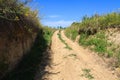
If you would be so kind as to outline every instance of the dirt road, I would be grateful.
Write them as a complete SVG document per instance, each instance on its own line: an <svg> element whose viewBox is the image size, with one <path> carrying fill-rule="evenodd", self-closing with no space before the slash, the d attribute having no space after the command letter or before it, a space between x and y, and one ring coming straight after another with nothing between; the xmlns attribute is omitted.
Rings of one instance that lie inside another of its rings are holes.
<svg viewBox="0 0 120 80"><path fill-rule="evenodd" d="M66 48L65 49L65 44L61 42L61 41L58 37L58 35L57 35L59 31L56 31L53 36L52 39L52 45L51 47L53 52L52 57L51 67L46 67L46 70L49 71L49 74L45 76L46 80L118 80L116 76L112 74L112 72L108 69L106 68L106 64L104 62L100 57L89 51L80 46L76 43L70 40L65 36L63 30L61 33L62 39L66 41L65 42L73 49L71 50L70 50Z"/></svg>

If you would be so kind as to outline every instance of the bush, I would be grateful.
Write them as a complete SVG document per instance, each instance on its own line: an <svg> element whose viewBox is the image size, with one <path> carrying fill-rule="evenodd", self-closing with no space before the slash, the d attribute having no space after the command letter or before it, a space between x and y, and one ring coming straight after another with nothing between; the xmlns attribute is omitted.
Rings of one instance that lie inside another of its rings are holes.
<svg viewBox="0 0 120 80"><path fill-rule="evenodd" d="M2 59L0 59L0 78L6 74L6 72L7 72L15 67L25 54L29 49L28 50L28 45L30 49L31 45L32 47L32 42L30 41L34 41L35 38L38 33L40 33L39 35L43 36L43 34L41 34L42 30L42 27L37 16L37 11L32 11L28 6L27 8L26 3L29 1L27 0L0 0L0 31L1 39L0 41L4 40L3 45L7 46L6 47L5 50L4 50L4 46L3 49L1 46L0 51L1 49L2 53L0 53L0 57L1 55ZM17 51L19 52L15 54L11 51L11 47L13 49L14 47L18 48L23 49L23 52L24 53L20 54L22 51ZM45 43L41 40L42 41L41 43L42 45L40 46L41 50L44 45L45 47ZM11 65L16 64L13 66ZM43 37L40 38L43 39ZM3 57L2 57L3 55L5 56ZM15 59L14 60L14 61L11 60ZM14 45L12 44L15 43ZM8 46L5 45L7 44ZM17 46L15 45L18 44ZM19 47L22 46L21 48ZM2 38L3 36L3 40ZM18 56L19 55L21 56Z"/></svg>
<svg viewBox="0 0 120 80"><path fill-rule="evenodd" d="M89 35L85 34L81 34L80 36L79 43L82 45L87 46L88 45L86 41L87 41L87 36Z"/></svg>
<svg viewBox="0 0 120 80"><path fill-rule="evenodd" d="M93 47L92 47L95 51L99 53L103 53L107 52L107 41L105 37L105 34L103 33L98 33L95 35L93 36L95 37L91 36L90 36L86 34L81 34L80 37L79 43L84 46L95 46Z"/></svg>
<svg viewBox="0 0 120 80"><path fill-rule="evenodd" d="M44 37L48 45L50 45L52 36L55 30L54 28L50 28L46 26L44 27L43 28Z"/></svg>
<svg viewBox="0 0 120 80"><path fill-rule="evenodd" d="M74 22L71 26L71 27L65 29L65 34L66 36L74 41L76 38L78 34L78 26L76 26L80 23L76 23Z"/></svg>

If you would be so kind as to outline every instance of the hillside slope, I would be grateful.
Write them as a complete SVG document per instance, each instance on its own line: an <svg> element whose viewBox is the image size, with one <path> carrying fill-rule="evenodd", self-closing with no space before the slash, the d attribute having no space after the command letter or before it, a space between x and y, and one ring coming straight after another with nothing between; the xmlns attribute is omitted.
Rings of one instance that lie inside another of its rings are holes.
<svg viewBox="0 0 120 80"><path fill-rule="evenodd" d="M44 57L49 58L48 52L47 52L51 42L51 37L54 31L55 30L47 27L43 27L41 24L37 15L37 11L33 11L28 7L26 5L28 2L28 0L22 0L24 1L16 0L0 0L0 80L2 79L3 80L32 80L35 78L36 74L39 69L40 64L42 63L42 67L43 69L46 64L47 66L47 61L43 59ZM45 63L45 65L43 65L42 61L46 62ZM46 54L44 53L45 51L46 53ZM49 60L48 58L47 60Z"/></svg>
<svg viewBox="0 0 120 80"><path fill-rule="evenodd" d="M116 68L119 68L120 66L120 49L119 44L120 40L119 38L120 22L120 13L118 12L113 12L111 13L110 13L102 15L96 14L90 17L84 16L81 22L75 22L69 27L65 29L65 34L66 36L74 41L75 41L76 37L79 35L80 37L78 41L79 44L90 49L95 52L99 54L97 55L103 56L109 58L113 58L113 63L110 65Z"/></svg>

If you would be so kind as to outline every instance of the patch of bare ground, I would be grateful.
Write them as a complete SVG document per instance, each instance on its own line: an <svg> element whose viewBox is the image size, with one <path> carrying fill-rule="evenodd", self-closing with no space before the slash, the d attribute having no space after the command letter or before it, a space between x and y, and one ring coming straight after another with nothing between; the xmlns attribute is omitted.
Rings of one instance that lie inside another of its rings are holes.
<svg viewBox="0 0 120 80"><path fill-rule="evenodd" d="M109 29L108 29L106 33L106 34L108 37L109 42L111 42L117 45L120 44L120 29L116 28L117 29L111 29L113 28Z"/></svg>

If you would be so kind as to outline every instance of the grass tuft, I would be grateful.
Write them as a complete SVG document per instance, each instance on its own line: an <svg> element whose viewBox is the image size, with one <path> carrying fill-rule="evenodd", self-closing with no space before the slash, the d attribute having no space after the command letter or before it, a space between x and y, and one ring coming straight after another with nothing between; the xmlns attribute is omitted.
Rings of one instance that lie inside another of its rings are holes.
<svg viewBox="0 0 120 80"><path fill-rule="evenodd" d="M90 72L92 71L89 69L82 69L83 73L81 76L82 76L89 79L90 80L95 78L93 76Z"/></svg>

